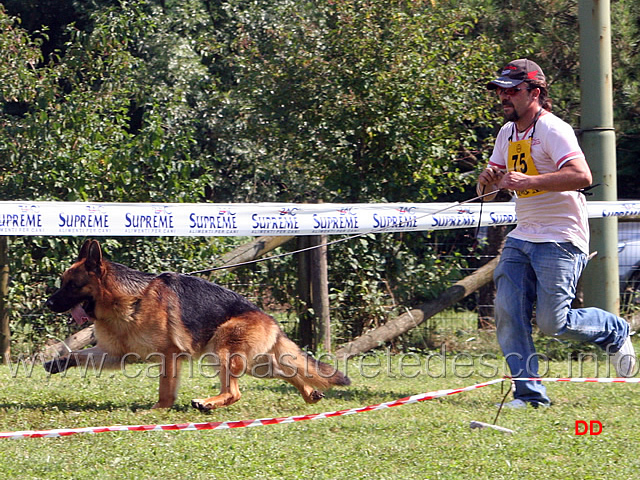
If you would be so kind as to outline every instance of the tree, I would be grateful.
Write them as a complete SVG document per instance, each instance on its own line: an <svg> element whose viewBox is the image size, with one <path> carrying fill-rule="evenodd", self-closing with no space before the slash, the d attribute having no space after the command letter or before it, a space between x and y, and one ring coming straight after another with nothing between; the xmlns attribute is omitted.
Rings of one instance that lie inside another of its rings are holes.
<svg viewBox="0 0 640 480"><path fill-rule="evenodd" d="M287 0L275 2L260 9L246 9L245 2L230 2L237 33L228 59L235 81L227 93L245 128L237 133L243 148L230 164L243 166L243 182L235 198L268 200L387 201L423 201L451 191L463 183L457 168L462 160L485 145L475 133L489 124L484 88L473 81L486 75L495 47L487 38L473 34L477 14L466 8L433 8L430 2L365 2L360 0L312 2Z"/></svg>
<svg viewBox="0 0 640 480"><path fill-rule="evenodd" d="M157 78L156 82L145 81L151 76L148 50L159 49L154 8L145 2L93 10L83 31L70 24L65 38L69 40L45 61L41 48L46 37L36 32L29 33L20 26L19 20L0 10L0 39L5 54L0 60L1 95L2 107L0 123L1 198L17 200L116 201L160 201L165 202L198 201L204 194L208 166L192 159L193 127L179 85L169 94L168 75ZM55 330L42 311L43 299L59 274L77 252L77 242L83 239L26 237L11 239L12 282L10 286L9 302L14 329L27 338L45 333L56 335ZM134 238L107 242L110 249L122 248L122 259L148 260L139 268L178 269L158 266L168 258L181 258L203 265L227 240L208 245L207 239L158 239L139 246L140 240ZM182 63L176 62L173 69L179 70ZM24 312L35 312L31 318Z"/></svg>
<svg viewBox="0 0 640 480"><path fill-rule="evenodd" d="M614 111L617 139L617 149L618 179L619 198L634 199L640 198L640 187L637 182L639 166L637 160L640 154L640 78L638 74L640 67L640 45L637 40L640 36L640 6L637 2L626 0L612 1L612 46L613 68Z"/></svg>
<svg viewBox="0 0 640 480"><path fill-rule="evenodd" d="M41 0L3 1L12 14L0 13L0 97L1 195L3 199L180 202L330 201L335 202L416 202L469 198L476 170L484 165L501 116L484 87L499 65L514 56L532 56L541 61L552 82L557 113L576 125L579 112L576 0L477 1L285 0L252 3L245 0L97 0L90 2ZM445 250L447 261L427 244L431 233L367 236L330 249L330 282L334 301L339 301L342 326L336 334L350 337L387 320L395 305L429 301L459 276L462 253L473 244L467 231L447 233L458 244ZM30 324L48 332L41 309L41 300L77 247L75 238L11 238L12 282L9 289L13 323L27 336ZM621 175L634 175L637 131L637 51L638 7L630 0L614 1L614 78ZM212 258L242 239L126 239L111 239L104 244L116 260L147 270L190 271L206 267ZM296 263L287 257L237 273L256 283L273 283L273 293L292 300ZM18 312L35 312L37 320L26 320ZM57 4L59 16L47 14Z"/></svg>
<svg viewBox="0 0 640 480"><path fill-rule="evenodd" d="M479 31L488 35L492 32L501 32L497 39L505 55L498 63L504 63L514 58L530 56L540 63L551 84L551 96L554 100L554 112L577 128L579 124L580 108L578 1L574 0L527 0L523 2L508 0L493 0L489 2L479 2L488 10L479 23ZM639 60L638 37L640 21L640 5L632 0L616 0L611 3L614 118L617 137L618 187L619 198L639 198L640 189L634 180L638 175L638 108L640 93L638 74ZM508 15L500 14L507 11Z"/></svg>
<svg viewBox="0 0 640 480"><path fill-rule="evenodd" d="M348 1L304 2L290 1L273 2L259 10L247 8L246 2L229 2L236 36L226 59L235 82L219 86L227 93L231 118L242 125L233 137L240 147L212 157L219 158L225 175L218 180L215 191L238 200L266 200L354 202L381 201L421 202L459 191L467 181L462 172L476 166L478 152L485 148L486 132L492 128L484 84L476 80L489 76L496 45L474 31L477 13L466 8L432 7L431 2L376 2ZM387 318L392 302L390 290L399 302L414 302L417 294L435 295L458 270L438 262L425 243L425 235L413 235L366 237L348 245L331 247L331 272L332 298L342 306L335 314L344 327L338 334L350 336ZM281 273L269 275L285 293L294 278ZM235 191L226 193L222 178L234 178ZM220 122L211 122L211 130L219 132ZM442 273L442 283L433 279Z"/></svg>

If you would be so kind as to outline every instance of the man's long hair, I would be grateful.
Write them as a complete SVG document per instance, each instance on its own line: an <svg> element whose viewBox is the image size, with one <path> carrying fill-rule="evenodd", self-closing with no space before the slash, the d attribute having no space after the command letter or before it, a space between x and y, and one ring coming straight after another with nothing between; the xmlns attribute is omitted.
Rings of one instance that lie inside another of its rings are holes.
<svg viewBox="0 0 640 480"><path fill-rule="evenodd" d="M540 106L545 110L551 112L552 108L552 101L548 95L548 91L546 82L542 82L535 80L526 80L530 88L539 88L540 92L538 99Z"/></svg>

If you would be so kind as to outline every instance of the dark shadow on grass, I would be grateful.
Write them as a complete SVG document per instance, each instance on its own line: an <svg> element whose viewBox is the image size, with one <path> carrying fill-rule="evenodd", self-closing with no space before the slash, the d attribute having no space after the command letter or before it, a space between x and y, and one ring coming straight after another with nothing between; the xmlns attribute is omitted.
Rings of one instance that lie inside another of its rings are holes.
<svg viewBox="0 0 640 480"><path fill-rule="evenodd" d="M102 411L108 411L129 410L135 412L139 410L150 410L154 403L142 404L138 403L130 404L125 404L107 401L98 403L81 401L62 401L51 401L40 403L0 403L0 410L4 410L8 411L15 410L56 410L62 412Z"/></svg>
<svg viewBox="0 0 640 480"><path fill-rule="evenodd" d="M325 399L339 399L347 401L355 401L370 404L377 404L392 401L410 396L415 394L415 392L409 393L404 393L389 391L374 391L365 387L355 387L351 386L349 387L332 389L325 392ZM255 385L251 387L251 390L267 391L284 395L300 395L295 387L285 384L274 384L272 385Z"/></svg>
<svg viewBox="0 0 640 480"><path fill-rule="evenodd" d="M127 411L135 413L141 411L150 411L155 402L143 402L125 403L107 400L99 402L88 400L69 400L59 399L46 401L41 403L29 402L10 402L0 403L0 410L7 411L24 409L29 410L56 410L62 412L73 412L94 411L98 412ZM349 402L356 402L362 406L388 402L414 395L416 392L407 393L387 390L383 391L375 391L365 386L361 387L350 386L341 388L335 388L325 392L325 400L329 400ZM284 399L299 400L304 404L297 389L287 383L275 383L246 386L243 391L266 392L280 396ZM195 412L189 400L181 400L168 410L175 412L186 413ZM316 405L322 407L322 401ZM222 409L216 409L211 412L219 411ZM246 403L245 399L240 401Z"/></svg>

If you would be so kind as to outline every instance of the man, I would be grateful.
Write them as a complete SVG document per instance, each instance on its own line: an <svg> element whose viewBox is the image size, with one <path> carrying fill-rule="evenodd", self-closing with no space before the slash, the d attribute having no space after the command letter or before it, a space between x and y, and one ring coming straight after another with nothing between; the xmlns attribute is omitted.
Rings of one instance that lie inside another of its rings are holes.
<svg viewBox="0 0 640 480"><path fill-rule="evenodd" d="M495 312L498 340L513 377L538 378L538 359L532 339L532 317L535 303L535 322L544 334L559 338L594 343L610 354L618 377L633 376L636 356L629 335L629 324L623 319L598 308L571 309L578 280L587 262L589 233L585 196L577 190L592 184L591 172L571 126L552 114L545 75L537 64L527 59L519 59L508 63L486 87L497 91L507 123L499 131L488 166L478 177L477 192L483 194L505 189L515 192L517 226L508 235L494 278L496 286ZM507 405L511 407L546 406L551 404L545 388L540 381L515 381L514 400Z"/></svg>

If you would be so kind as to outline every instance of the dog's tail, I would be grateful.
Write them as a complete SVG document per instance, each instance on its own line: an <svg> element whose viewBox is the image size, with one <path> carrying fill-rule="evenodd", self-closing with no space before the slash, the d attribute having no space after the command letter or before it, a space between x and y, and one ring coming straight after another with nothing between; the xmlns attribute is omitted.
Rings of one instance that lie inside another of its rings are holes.
<svg viewBox="0 0 640 480"><path fill-rule="evenodd" d="M315 359L301 350L298 346L283 334L280 334L274 346L273 351L281 370L284 372L284 378L290 377L294 377L306 385L322 391L327 390L334 386L348 386L351 382L349 378L335 366L329 364ZM295 384L298 382L290 382Z"/></svg>

